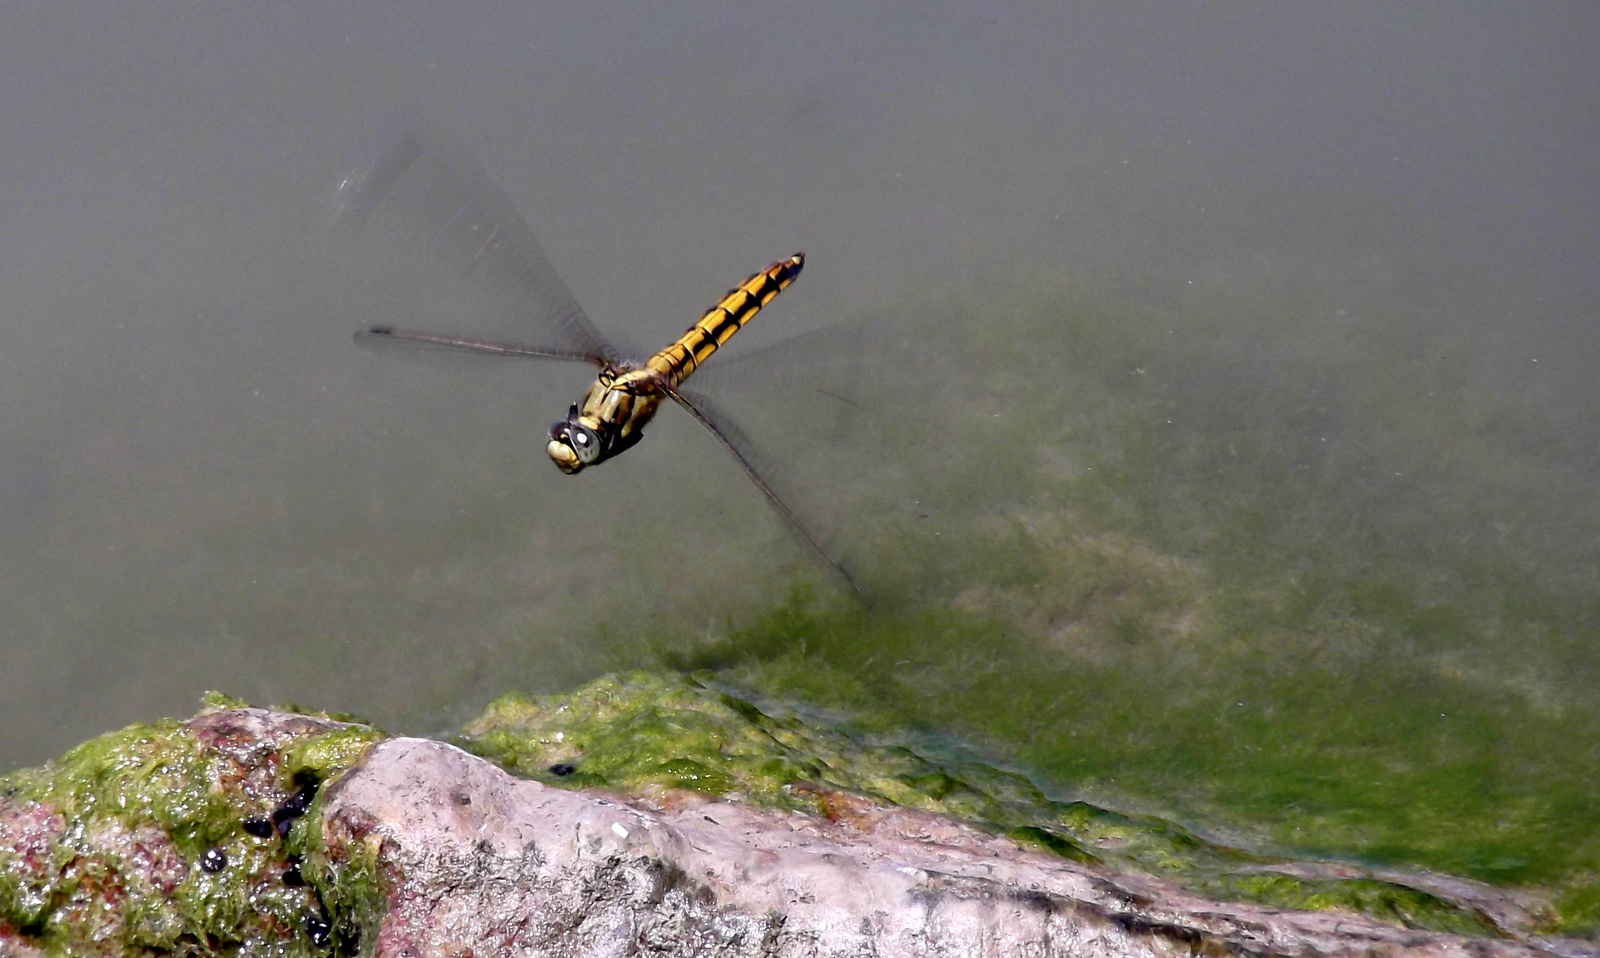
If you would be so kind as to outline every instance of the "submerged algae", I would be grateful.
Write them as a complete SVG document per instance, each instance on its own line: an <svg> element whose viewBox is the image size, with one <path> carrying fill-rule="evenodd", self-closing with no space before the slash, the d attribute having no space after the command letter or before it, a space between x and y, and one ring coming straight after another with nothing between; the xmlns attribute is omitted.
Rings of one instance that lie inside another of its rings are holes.
<svg viewBox="0 0 1600 958"><path fill-rule="evenodd" d="M535 698L518 694L503 695L463 729L456 743L519 774L565 788L600 788L632 794L673 787L708 792L763 806L804 810L832 817L839 813L829 798L834 789L851 792L888 804L949 815L1003 834L1024 845L1074 860L1163 874L1209 896L1299 908L1352 911L1408 927L1475 935L1498 935L1496 925L1475 908L1420 889L1368 875L1299 877L1270 870L1288 860L1256 855L1206 840L1160 817L1121 814L1083 802L1052 800L1026 777L975 761L942 761L903 744L876 744L853 737L822 718L768 706L764 709L701 676L638 672L604 677L570 693Z"/></svg>
<svg viewBox="0 0 1600 958"><path fill-rule="evenodd" d="M863 587L881 600L870 619L817 602L784 604L716 630L698 622L654 643L655 660L779 698L871 715L884 726L943 729L1037 773L1044 783L1209 826L1285 856L1323 857L1452 874L1548 898L1547 928L1569 934L1600 935L1600 826L1592 801L1600 751L1600 658L1593 637L1600 632L1600 502L1592 494L1594 433L1551 409L1550 381L1481 360L1455 335L1423 335L1414 318L1337 290L1286 287L1268 296L1187 289L1179 302L1135 306L1112 291L1068 283L970 295L940 292L881 318L897 327L872 342L870 372L830 384L884 424L863 441L850 473L872 470L872 500L850 512Z"/></svg>

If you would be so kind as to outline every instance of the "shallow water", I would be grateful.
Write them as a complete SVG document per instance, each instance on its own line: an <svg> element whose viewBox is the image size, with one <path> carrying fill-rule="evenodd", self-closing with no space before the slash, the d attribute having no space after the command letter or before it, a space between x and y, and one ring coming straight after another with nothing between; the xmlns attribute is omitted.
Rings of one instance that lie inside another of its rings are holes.
<svg viewBox="0 0 1600 958"><path fill-rule="evenodd" d="M607 670L670 661L723 668L726 680L959 739L1055 783L1260 845L1441 867L1495 880L1553 883L1600 868L1588 786L1600 758L1597 669L1595 302L1594 15L1586 6L1509 13L1424 5L1384 14L1298 6L894 8L830 13L709 4L666 19L626 5L532 12L514 5L442 21L359 5L246 14L199 8L80 17L54 6L0 40L0 126L11 155L0 177L0 598L8 664L0 686L0 768L38 762L108 727L191 710L203 690L361 713L396 731L443 731L505 689L560 690ZM327 230L332 188L394 111L438 120L478 151L602 329L639 343L664 344L732 283L778 256L805 249L807 270L730 348L727 360L798 333L845 325L727 370L722 395L774 453L876 601L867 620L819 573L708 437L667 409L640 447L594 473L567 479L543 461L541 432L586 386L582 369L423 370L356 350L347 334L370 322L446 323L472 308L471 295Z"/></svg>

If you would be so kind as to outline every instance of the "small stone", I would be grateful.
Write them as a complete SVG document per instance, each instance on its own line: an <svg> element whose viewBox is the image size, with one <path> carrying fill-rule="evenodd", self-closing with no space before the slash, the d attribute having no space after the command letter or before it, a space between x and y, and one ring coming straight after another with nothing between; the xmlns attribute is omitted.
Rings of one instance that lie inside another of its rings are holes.
<svg viewBox="0 0 1600 958"><path fill-rule="evenodd" d="M305 930L312 943L319 948L326 946L331 939L331 924L325 916L319 915L311 915L306 918L305 925Z"/></svg>
<svg viewBox="0 0 1600 958"><path fill-rule="evenodd" d="M271 822L277 833L282 836L286 836L294 821L301 817L303 812L286 807L273 811Z"/></svg>
<svg viewBox="0 0 1600 958"><path fill-rule="evenodd" d="M219 848L214 847L205 851L200 862L201 869L207 873L214 874L223 870L228 863L226 854Z"/></svg>

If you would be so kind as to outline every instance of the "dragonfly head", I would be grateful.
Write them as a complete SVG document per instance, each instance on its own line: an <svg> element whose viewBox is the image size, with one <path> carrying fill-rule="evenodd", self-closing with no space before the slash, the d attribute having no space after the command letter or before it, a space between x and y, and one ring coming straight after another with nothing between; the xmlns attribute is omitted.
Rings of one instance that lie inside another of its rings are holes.
<svg viewBox="0 0 1600 958"><path fill-rule="evenodd" d="M549 432L550 440L547 446L547 453L563 473L574 474L585 466L598 462L602 454L602 444L598 434L580 421L576 405L572 405L567 418L553 423Z"/></svg>

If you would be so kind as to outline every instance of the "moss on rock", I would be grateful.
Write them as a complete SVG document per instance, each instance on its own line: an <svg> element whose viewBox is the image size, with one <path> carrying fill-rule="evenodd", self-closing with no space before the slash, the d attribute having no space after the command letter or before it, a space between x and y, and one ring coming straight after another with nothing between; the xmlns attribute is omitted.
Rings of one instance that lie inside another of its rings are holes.
<svg viewBox="0 0 1600 958"><path fill-rule="evenodd" d="M83 744L53 763L0 778L0 943L14 951L68 955L355 954L385 912L385 886L373 846L325 839L317 812L320 789L357 762L381 732L322 716L264 712L214 697L194 719L131 726ZM1258 855L1205 839L1171 822L1048 797L1023 775L917 745L873 740L830 718L753 701L700 675L641 673L603 677L569 693L536 698L512 693L496 700L458 735L457 743L513 772L564 788L594 788L636 794L683 788L758 805L845 819L859 810L858 795L875 802L953 816L1038 851L1116 869L1160 874L1210 896L1301 909L1342 910L1413 928L1492 937L1505 931L1468 899L1349 865L1329 866ZM1593 909L1589 886L1570 888L1562 907L1575 916Z"/></svg>
<svg viewBox="0 0 1600 958"><path fill-rule="evenodd" d="M456 743L516 773L564 788L599 788L637 794L652 788L687 788L757 804L830 814L829 790L849 791L889 804L944 814L1005 834L1022 845L1070 859L1166 875L1210 896L1300 908L1349 911L1410 927L1467 934L1495 935L1495 925L1474 909L1414 887L1361 874L1354 877L1301 877L1267 870L1284 859L1256 855L1207 840L1159 817L1122 814L1086 803L1053 800L1022 775L974 761L941 760L901 744L877 744L850 736L823 718L775 708L764 709L701 676L638 672L601 678L570 693L538 697L513 693L496 699L460 733Z"/></svg>
<svg viewBox="0 0 1600 958"><path fill-rule="evenodd" d="M313 933L342 910L345 897L325 895L316 884L301 880L296 852L304 844L294 823L306 813L316 786L352 764L380 733L313 715L270 722L263 713L213 695L208 708L191 720L134 725L84 743L52 763L0 778L0 941L54 955L271 954L284 956L326 954L333 938Z"/></svg>

